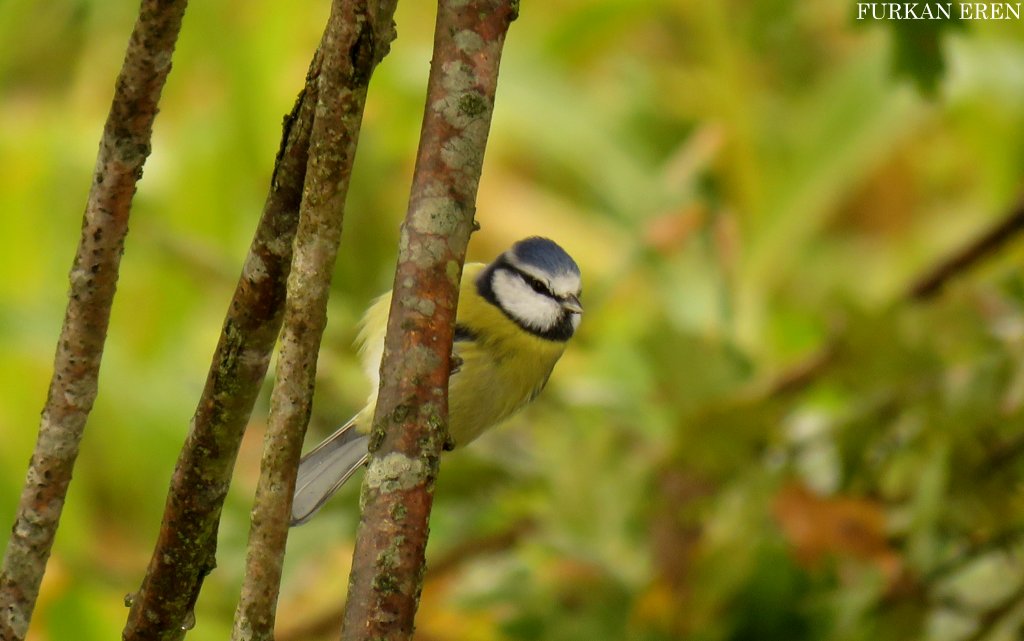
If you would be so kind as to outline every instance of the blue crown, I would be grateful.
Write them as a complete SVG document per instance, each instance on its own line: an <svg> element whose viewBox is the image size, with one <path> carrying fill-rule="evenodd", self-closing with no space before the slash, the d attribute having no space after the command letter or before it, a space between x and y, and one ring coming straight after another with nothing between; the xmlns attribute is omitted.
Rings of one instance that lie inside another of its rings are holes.
<svg viewBox="0 0 1024 641"><path fill-rule="evenodd" d="M573 258L555 242L549 239L541 237L530 237L517 242L512 247L510 251L521 264L533 266L553 275L560 274L571 274L580 275L580 270Z"/></svg>

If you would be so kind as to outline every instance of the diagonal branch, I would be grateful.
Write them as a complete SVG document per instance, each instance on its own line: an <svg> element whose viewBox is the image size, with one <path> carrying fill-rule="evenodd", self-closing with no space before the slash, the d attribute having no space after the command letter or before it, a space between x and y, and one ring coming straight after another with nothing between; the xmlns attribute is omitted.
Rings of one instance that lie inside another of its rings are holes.
<svg viewBox="0 0 1024 641"><path fill-rule="evenodd" d="M1024 199L1022 199L1003 217L979 235L940 259L911 281L911 285L894 301L894 305L924 303L938 296L946 284L958 277L962 276L1016 239L1024 230ZM760 390L754 395L758 398L788 396L802 391L812 384L836 362L840 352L841 336L837 336L828 341L823 348L783 372L770 382L765 390Z"/></svg>
<svg viewBox="0 0 1024 641"><path fill-rule="evenodd" d="M475 201L494 102L500 56L507 30L519 7L513 0L439 0L428 94L408 211L403 226L381 371L382 376L370 447L371 455L361 494L362 515L358 530L342 633L343 641L410 640L423 577L428 524L440 452L446 439L448 379L459 283L475 212Z"/></svg>
<svg viewBox="0 0 1024 641"><path fill-rule="evenodd" d="M263 213L228 310L201 399L192 420L190 430L175 469L156 546L140 591L134 596L123 636L125 641L180 638L187 627L204 578L214 566L217 527L240 443L267 369L284 310L285 293L304 180L322 56L318 50L310 66L305 85L291 113L285 118L283 135Z"/></svg>
<svg viewBox="0 0 1024 641"><path fill-rule="evenodd" d="M70 274L70 298L56 351L53 374L37 440L0 573L0 638L8 641L25 637L57 528L85 424L97 393L97 379L124 245L132 199L150 148L151 133L160 95L171 66L171 60L186 5L185 0L144 0L130 40L100 143L93 181L84 215L80 241Z"/></svg>
<svg viewBox="0 0 1024 641"><path fill-rule="evenodd" d="M388 0L372 7L369 2L334 0L321 52L323 56L309 158L288 290L279 358L254 508L246 562L246 572L231 639L272 641L279 589L297 467L310 414L319 347L327 319L327 304L331 278L341 236L345 200L371 73L388 50L394 37L393 17L397 0Z"/></svg>
<svg viewBox="0 0 1024 641"><path fill-rule="evenodd" d="M984 259L1002 248L1024 230L1024 200L1019 200L1011 212L976 238L939 262L913 282L904 295L904 301L922 301L933 297L938 294L946 283L958 275L969 270Z"/></svg>

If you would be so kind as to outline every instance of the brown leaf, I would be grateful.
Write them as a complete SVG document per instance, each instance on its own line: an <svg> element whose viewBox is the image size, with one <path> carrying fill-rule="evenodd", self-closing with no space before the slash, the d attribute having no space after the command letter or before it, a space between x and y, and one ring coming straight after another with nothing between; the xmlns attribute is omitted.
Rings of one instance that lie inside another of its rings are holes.
<svg viewBox="0 0 1024 641"><path fill-rule="evenodd" d="M868 499L846 496L823 497L815 494L803 484L793 482L783 487L775 498L773 513L785 537L792 547L799 563L809 568L817 568L825 560L838 557L863 561L875 566L881 571L890 587L894 586L901 578L904 568L898 553L891 546L886 533L886 519L882 503Z"/></svg>

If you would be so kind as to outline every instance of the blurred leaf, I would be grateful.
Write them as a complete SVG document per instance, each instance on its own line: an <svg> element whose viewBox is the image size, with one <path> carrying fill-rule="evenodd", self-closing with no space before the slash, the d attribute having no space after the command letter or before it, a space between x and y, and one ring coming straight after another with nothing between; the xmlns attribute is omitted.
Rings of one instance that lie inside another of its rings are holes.
<svg viewBox="0 0 1024 641"><path fill-rule="evenodd" d="M965 27L959 13L959 5L953 5L950 18L919 20L888 20L887 24L890 30L892 39L892 66L894 74L911 80L924 95L934 97L948 67L947 55L944 45L944 39L949 32L962 31ZM924 2L918 9L923 10Z"/></svg>

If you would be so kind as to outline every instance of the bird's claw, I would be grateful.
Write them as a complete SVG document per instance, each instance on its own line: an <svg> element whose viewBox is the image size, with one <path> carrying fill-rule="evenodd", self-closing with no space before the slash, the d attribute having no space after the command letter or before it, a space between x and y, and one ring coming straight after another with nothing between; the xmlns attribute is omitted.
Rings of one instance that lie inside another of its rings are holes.
<svg viewBox="0 0 1024 641"><path fill-rule="evenodd" d="M464 363L464 361L461 357L456 354L452 354L450 358L450 371L449 375L453 375L459 371Z"/></svg>

